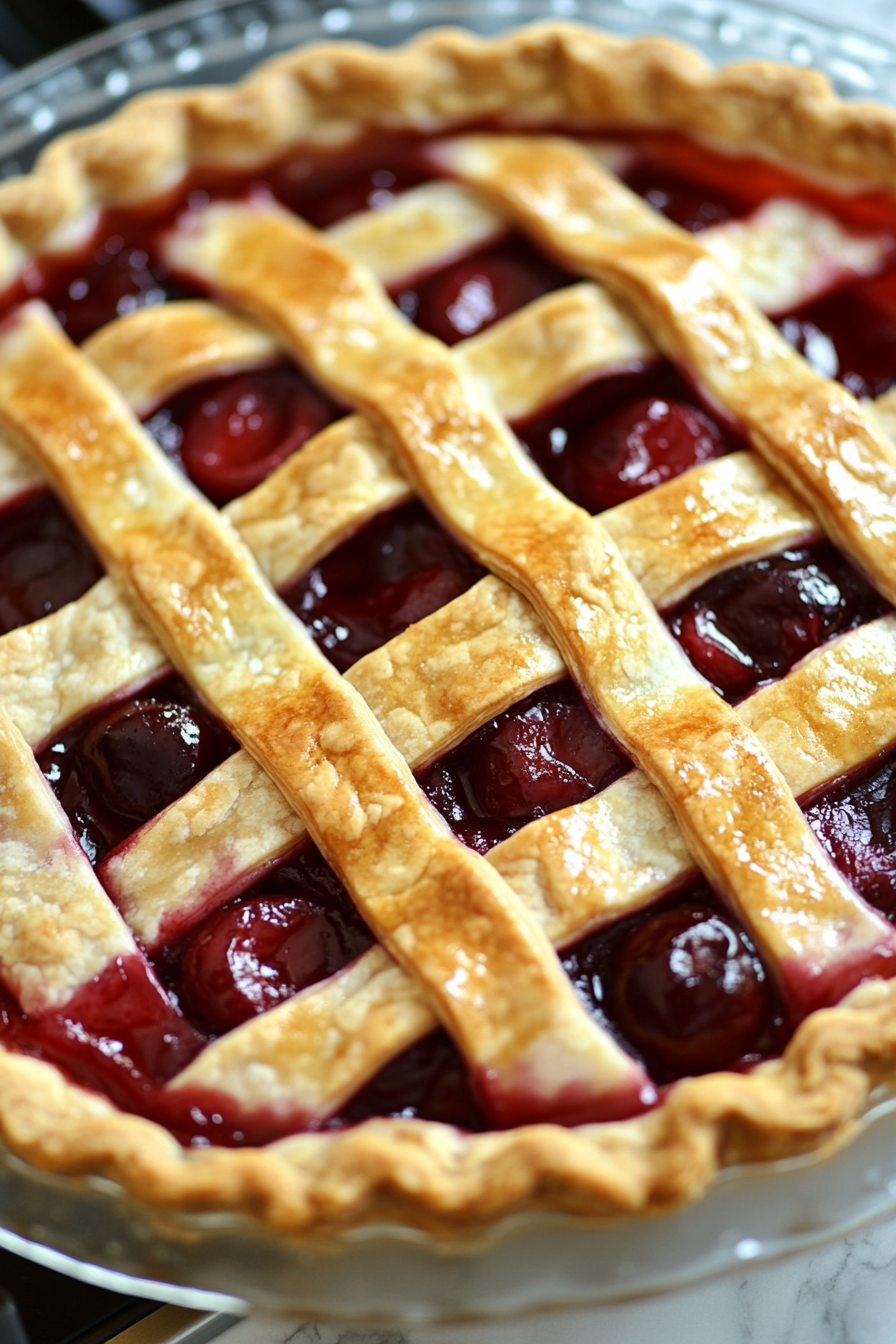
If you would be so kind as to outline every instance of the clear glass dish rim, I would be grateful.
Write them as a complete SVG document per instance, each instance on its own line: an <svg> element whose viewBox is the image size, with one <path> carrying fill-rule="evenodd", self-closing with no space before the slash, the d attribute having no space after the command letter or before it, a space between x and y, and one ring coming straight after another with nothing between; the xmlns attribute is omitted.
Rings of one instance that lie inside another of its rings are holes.
<svg viewBox="0 0 896 1344"><path fill-rule="evenodd" d="M169 82L201 83L223 63L250 66L297 40L368 37L392 24L400 37L433 24L495 20L490 32L537 16L589 20L596 14L623 17L639 31L662 31L684 38L713 57L736 59L753 50L737 34L748 23L763 25L801 65L803 42L844 96L869 96L896 101L896 47L855 29L843 28L756 0L557 0L547 4L531 0L396 0L386 5L359 0L331 5L294 0L191 0L116 27L0 80L0 109L22 104L21 128L11 133L0 127L0 176L8 176L22 154L29 162L34 148L61 128L101 119L132 93ZM896 1157L891 1171L876 1167L868 1198L841 1214L783 1237L741 1238L673 1274L647 1273L640 1278L595 1290L591 1303L610 1302L684 1286L749 1262L759 1263L822 1244L896 1211ZM0 1245L103 1287L207 1310L302 1310L301 1304L285 1297L283 1303L261 1302L250 1293L223 1293L200 1285L125 1272L94 1243L83 1245L84 1260L59 1246L58 1228L43 1227L44 1237L25 1236L14 1209L0 1206ZM727 1169L720 1175L704 1207L720 1192L752 1188L771 1178L782 1193L798 1173L829 1171L856 1147L837 1153ZM115 63L103 75L103 62L139 39L160 40L181 29L189 39L171 54L161 78L155 68L148 84L132 78L126 91L115 78ZM144 1235L148 1224L162 1237L156 1213L127 1200L107 1181L77 1182L35 1171L11 1156L0 1154L0 1161L27 1182L29 1170L41 1188L86 1195L127 1207ZM375 1241L407 1248L412 1242L448 1264L443 1242L402 1228L383 1226L345 1238L343 1252L351 1258L352 1247ZM556 1237L563 1221L586 1237L590 1228L549 1214L498 1225L461 1252L482 1257L484 1241L496 1245L517 1235L521 1226L543 1227L544 1238ZM882 1127L896 1135L896 1098L874 1107L860 1124L859 1143ZM443 1302L427 1314L389 1313L389 1322L456 1319L464 1314L462 1303L446 1309ZM197 26L211 15L236 22L219 40L204 43ZM361 1303L346 1311L344 1303L334 1302L334 1310L317 1313L335 1319L368 1320ZM555 1289L522 1310L584 1304L581 1299L562 1300ZM182 1216L193 1237L213 1235L201 1217ZM79 72L78 90L66 92L66 72ZM245 1219L232 1220L251 1240L257 1232ZM199 52L198 64L183 60L183 51ZM670 1213L661 1220L669 1226L683 1214ZM290 30L291 41L278 38L280 30ZM271 22L277 8L286 18ZM714 39L700 38L712 28Z"/></svg>

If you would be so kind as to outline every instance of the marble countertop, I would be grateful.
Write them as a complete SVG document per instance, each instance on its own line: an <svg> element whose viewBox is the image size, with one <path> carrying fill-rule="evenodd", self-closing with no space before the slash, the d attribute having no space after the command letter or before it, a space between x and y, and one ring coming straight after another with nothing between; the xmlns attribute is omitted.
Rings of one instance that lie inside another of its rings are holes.
<svg viewBox="0 0 896 1344"><path fill-rule="evenodd" d="M896 1334L896 1223L895 1219L809 1255L798 1256L742 1274L730 1275L687 1289L620 1305L582 1311L559 1312L498 1323L371 1330L307 1322L243 1320L219 1337L222 1344L546 1344L671 1344L891 1344Z"/></svg>
<svg viewBox="0 0 896 1344"><path fill-rule="evenodd" d="M304 1322L241 1321L220 1337L221 1344L546 1344L669 1344L891 1344L896 1334L896 1220L814 1253L706 1283L694 1288L621 1305L586 1311L563 1312L494 1324L368 1330Z"/></svg>

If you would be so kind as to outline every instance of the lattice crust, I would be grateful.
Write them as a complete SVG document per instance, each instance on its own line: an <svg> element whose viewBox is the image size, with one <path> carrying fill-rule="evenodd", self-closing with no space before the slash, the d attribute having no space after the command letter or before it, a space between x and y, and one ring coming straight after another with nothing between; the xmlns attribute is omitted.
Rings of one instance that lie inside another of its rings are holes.
<svg viewBox="0 0 896 1344"><path fill-rule="evenodd" d="M847 191L896 182L896 115L885 107L842 103L817 72L762 63L745 63L714 71L695 51L658 37L627 41L572 24L546 22L485 42L460 31L431 32L390 54L347 43L309 47L270 62L236 88L154 93L132 101L113 118L94 129L59 138L42 156L36 173L2 188L0 218L5 230L1 272L4 279L16 274L28 253L64 248L89 230L99 205L136 203L158 197L180 181L192 166L254 170L297 145L322 154L368 127L411 128L431 133L442 127L493 119L530 126L569 124L587 129L611 126L678 131L743 154L757 151Z"/></svg>
<svg viewBox="0 0 896 1344"><path fill-rule="evenodd" d="M587 1014L538 926L488 865L450 835L362 699L337 674L289 611L277 602L225 520L172 468L110 388L62 336L42 304L28 304L0 338L0 411L7 425L38 457L111 570L133 595L178 668L190 678L293 804L381 940L427 985L427 996L463 1047L497 1116L515 1117L519 1108L532 1119L555 1108L579 1119L629 1107L645 1085L643 1073Z"/></svg>
<svg viewBox="0 0 896 1344"><path fill-rule="evenodd" d="M896 594L896 450L843 387L819 376L741 296L696 240L663 219L574 146L560 140L504 137L472 137L445 144L431 151L439 164L496 197L543 246L576 270L596 276L628 302L668 356L696 377L710 401L724 408L743 427L751 441L814 507L830 536L869 574L891 602Z"/></svg>
<svg viewBox="0 0 896 1344"><path fill-rule="evenodd" d="M326 387L364 407L393 436L407 471L425 499L483 562L526 594L555 638L567 665L614 732L668 799L703 870L733 903L762 948L778 967L789 995L804 1011L838 998L867 954L886 965L896 942L887 921L861 904L818 846L780 775L734 714L687 664L605 530L543 480L444 346L408 327L366 272L340 250L282 212L237 205L213 205L195 216L167 243L170 262L236 298L244 308L268 320ZM799 949L792 943L794 923L800 924Z"/></svg>
<svg viewBox="0 0 896 1344"><path fill-rule="evenodd" d="M106 880L145 942L157 943L162 914L192 919L249 880L251 873L289 848L305 832L259 769L242 758L224 766L195 795L154 823L106 871ZM660 606L677 599L720 568L793 544L815 529L811 518L756 460L736 454L603 516L650 599ZM425 624L395 647L407 673L398 681L394 662L374 657L363 689L399 749L416 766L447 748L481 722L561 670L554 653L522 678L498 671L494 646L522 670L530 648L529 628L517 601L497 614L490 580L468 618L464 599L449 623ZM370 426L356 416L326 431L252 493L226 510L268 574L278 585L288 581L372 512L410 497L391 452ZM35 746L91 703L159 670L146 630L105 583L65 612L0 639L0 686L11 714ZM553 293L458 349L503 408L534 410L533 381L546 402L579 381L649 353L649 347L604 292L588 284ZM86 343L90 355L144 412L192 378L266 361L277 352L273 340L227 311L201 301L142 311L113 323ZM740 226L728 260L785 251L793 264L786 283L802 277L805 300L821 272L815 249L774 240L777 212L764 211L757 229ZM432 692L415 677L424 652L430 679L435 648L445 651ZM879 266L885 243L864 239L864 265ZM401 198L381 213L390 219L406 210ZM827 276L843 269L836 253L826 260ZM350 233L363 239L366 216L359 216ZM480 702L482 685L496 692ZM818 224L825 238L837 230ZM189 855L180 847L189 835Z"/></svg>
<svg viewBox="0 0 896 1344"><path fill-rule="evenodd" d="M273 215L213 208L172 251L270 325L265 329L207 303L175 305L110 325L87 348L142 414L189 381L297 351L324 383L353 399L364 361L337 368L329 360L329 335L302 330L302 296L275 296L237 245L251 236L320 261L348 295L326 308L330 325L360 321L406 362L401 375L356 398L377 420L352 417L327 431L227 513L275 585L283 584L373 514L409 497L408 479L466 536L485 446L507 483L577 530L581 548L611 557L617 594L653 641L658 631L647 598L666 605L721 569L832 527L830 492L811 488L804 505L763 462L743 454L713 463L592 523L533 477L476 385L513 419L592 376L648 358L656 347L622 304L588 282L548 296L450 356L397 324L349 254L390 282L401 278L410 236L417 275L502 233L508 212L542 235L543 220L511 170L512 142L478 137L440 149L476 190L441 182L406 193L393 210L345 222L327 244ZM481 1221L533 1200L580 1211L667 1205L697 1190L719 1162L792 1150L836 1131L861 1107L896 1044L891 984L874 983L801 1026L784 1057L743 1078L716 1076L678 1084L662 1108L641 1120L572 1131L528 1129L468 1138L434 1125L373 1122L340 1136L301 1135L261 1153L182 1153L164 1132L67 1085L47 1065L3 1054L4 1132L17 1148L45 1164L109 1170L160 1203L259 1209L270 1225L296 1229L400 1212L422 1223ZM146 99L106 126L53 147L37 176L0 191L0 220L29 247L63 245L90 225L94 201L137 200L178 179L188 162L257 164L302 136L309 146L370 117L370 96L395 126L461 122L524 104L532 117L669 123L691 133L726 125L729 143L754 150L757 138L806 164L865 181L876 158L892 177L892 115L857 123L807 72L709 73L691 54L664 42L621 43L554 25L491 44L439 33L390 58L343 46L283 60L241 92ZM230 615L247 593L276 613L240 545L159 463L112 394L33 310L1 335L0 414L37 455L37 471L0 443L0 497L9 497L47 471L67 498L78 480L100 486L79 517L114 573L68 610L0 640L0 688L8 713L33 745L89 704L159 672L165 656L136 612L143 609L172 656L254 747L271 734L270 701L216 666L216 630L184 622L186 589L197 579L169 537L176 572L159 564L164 507L176 507L231 578ZM504 905L550 1001L539 1049L494 1056L453 1017L471 1061L557 1064L552 1024L581 1050L551 1080L575 1091L585 1059L604 1073L604 1091L642 1086L630 1063L572 1014L542 932L558 945L642 905L695 870L680 828L696 843L688 809L634 772L589 802L531 825L470 866L447 841L446 864ZM408 761L428 761L492 714L572 666L587 680L599 664L548 609L556 644L524 597L491 577L339 678L305 662L363 727L364 752L389 763L391 782L409 778L348 684L355 684ZM246 1108L265 1105L322 1117L444 1013L444 1002L414 955L401 967L379 946L354 965L212 1045L172 1085L218 1086ZM732 712L716 712L719 731L751 744L751 760L798 836L808 836L791 800L892 746L896 621L888 617L847 635ZM108 877L133 926L152 941L227 897L215 880L229 822L242 882L304 833L295 811L244 751L139 833ZM771 202L749 220L711 231L705 243L770 313L824 290L838 274L873 274L887 257L888 239L850 236L821 212L796 202ZM414 364L452 393L453 449L472 467L462 499L428 462L425 436L414 443L403 411L423 405L406 372ZM809 839L805 859L836 909L831 993L848 987L851 949L868 943L890 956L890 930L843 886ZM598 198L612 198L629 231L657 227L600 169L617 151L561 147L550 152L575 154L594 240ZM718 373L688 323L638 294L633 302L664 350L691 353L704 385L719 392ZM865 418L838 387L838 400L886 487L888 398ZM768 332L700 248L674 244L726 299L753 340ZM41 379L73 422L92 405L103 428L96 443L46 426L39 413ZM14 787L49 798L13 722L4 725L4 763ZM649 685L669 677L691 701L699 691L661 636L643 666ZM329 810L275 768L275 775L327 851ZM152 865L184 836L195 861L165 897ZM664 770L631 706L612 723L663 783ZM551 230L546 250L613 285L619 275ZM539 603L539 583L491 536L488 558ZM308 642L270 616L261 667L275 646L307 659ZM90 457L115 458L137 471L124 491L99 480ZM761 942L798 999L773 919ZM795 79L805 95L790 120L770 118ZM56 682L79 642L90 672ZM818 386L790 353L788 369L810 401ZM501 183L480 180L495 145L504 157ZM104 919L132 940L86 869ZM511 1066L491 1100L515 1100ZM368 918L374 900L342 866ZM77 1141L59 1146L60 1127L79 1117ZM103 531L109 508L133 526ZM12 241L4 262L11 275L23 256ZM523 56L513 78L494 56ZM763 918L738 897L754 934ZM349 754L331 743L328 758L343 766ZM401 939L378 930L401 960ZM851 513L840 532L859 535ZM39 969L36 1004L49 976ZM257 655L244 639L244 666Z"/></svg>
<svg viewBox="0 0 896 1344"><path fill-rule="evenodd" d="M174 1089L195 1084L215 1088L247 1107L259 1104L264 1094L285 1110L298 1107L322 1118L340 1107L391 1058L434 1027L422 992L376 947L347 970L247 1023L209 1047L170 1084ZM486 856L533 913L557 947L574 943L591 931L648 905L669 888L699 875L671 808L640 771L618 780L588 802L536 821L493 848ZM795 795L806 793L891 747L896 739L896 618L886 618L851 633L811 657L801 668L747 700L739 709L740 717L755 731Z"/></svg>

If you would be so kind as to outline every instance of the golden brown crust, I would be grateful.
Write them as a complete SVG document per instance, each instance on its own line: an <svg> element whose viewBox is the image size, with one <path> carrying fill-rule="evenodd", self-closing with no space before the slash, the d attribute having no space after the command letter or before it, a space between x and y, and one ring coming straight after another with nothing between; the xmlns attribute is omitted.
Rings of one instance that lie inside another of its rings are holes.
<svg viewBox="0 0 896 1344"><path fill-rule="evenodd" d="M87 983L115 958L137 953L133 937L117 910L106 897L30 749L4 710L0 708L0 959L4 979L26 1013L37 1014L66 1003L79 987Z"/></svg>
<svg viewBox="0 0 896 1344"><path fill-rule="evenodd" d="M801 1025L783 1057L747 1075L717 1074L676 1084L661 1109L637 1121L571 1130L542 1125L472 1137L426 1121L372 1121L340 1134L295 1136L263 1150L183 1150L159 1125L116 1111L107 1101L66 1083L53 1067L24 1057L0 1052L0 1131L8 1146L42 1169L71 1174L102 1172L151 1205L182 1210L226 1210L250 1215L272 1231L308 1236L391 1219L439 1232L482 1226L523 1209L550 1208L584 1216L665 1210L700 1194L720 1165L783 1157L846 1138L877 1085L891 1079L896 1039L896 985L874 982L860 988L841 1007L817 1013Z"/></svg>
<svg viewBox="0 0 896 1344"><path fill-rule="evenodd" d="M881 914L861 902L818 844L782 778L755 738L685 659L604 527L546 482L450 350L408 325L365 269L333 243L279 210L222 202L195 213L165 244L169 262L222 292L271 327L320 382L363 410L394 439L403 467L428 506L484 564L527 596L550 631L568 668L625 748L664 793L703 872L736 909L802 1013L831 1001L831 984L853 966L854 984L870 962L885 965L896 948L893 932ZM475 137L438 146L453 167L479 182L493 165L501 171L491 189L520 213L549 221L541 232L581 239L586 252L596 231L589 212L599 187L620 205L616 245L624 255L630 214L636 251L638 234L658 231L648 207L617 186L569 141ZM553 221L550 193L570 197L570 223ZM520 167L530 141L536 160L530 189ZM663 225L681 250L697 247L683 231ZM698 252L704 266L719 273L726 295L735 288L705 253ZM743 300L738 300L753 326L766 321ZM881 452L896 454L879 433ZM553 172L555 160L562 160L566 175Z"/></svg>
<svg viewBox="0 0 896 1344"><path fill-rule="evenodd" d="M147 1200L165 1207L230 1209L251 1213L272 1229L305 1233L390 1216L437 1229L482 1224L523 1207L554 1207L582 1214L666 1207L699 1193L721 1163L799 1152L847 1131L878 1080L892 1081L896 1039L896 986L863 986L843 1007L814 1015L799 1029L784 1058L745 1077L716 1076L678 1084L661 1110L640 1121L572 1132L544 1126L472 1138L428 1124L372 1122L342 1136L301 1135L261 1152L184 1153L164 1131L66 1083L47 1064L0 1054L0 1124L9 1146L42 1166L61 1171L104 1171ZM586 30L550 23L487 44L460 33L432 33L406 50L385 55L345 44L285 57L234 91L151 95L100 128L58 141L31 177L0 188L0 218L7 232L0 265L13 274L24 249L44 249L78 226L98 203L157 197L193 163L260 163L295 144L320 142L371 124L452 126L488 115L543 123L568 119L584 125L668 126L736 150L759 151L849 188L896 185L896 113L838 101L816 73L756 63L713 73L696 53L656 38L627 43Z"/></svg>
<svg viewBox="0 0 896 1344"><path fill-rule="evenodd" d="M896 113L879 105L841 102L818 72L762 62L745 62L714 71L696 51L662 38L619 39L585 27L548 21L485 42L459 30L436 30L391 53L348 42L301 49L266 64L235 88L153 93L140 97L98 127L61 137L43 154L34 173L0 187L0 221L6 234L4 268L8 275L23 253L47 249L102 204L142 202L164 194L193 166L260 166L295 146L319 147L345 140L373 125L432 131L489 119L536 125L569 123L579 127L672 129L722 147L724 152L757 152L855 191L869 183L896 188Z"/></svg>
<svg viewBox="0 0 896 1344"><path fill-rule="evenodd" d="M641 1069L585 1010L541 928L492 867L456 839L429 803L364 700L325 658L290 611L276 599L232 528L163 457L117 394L64 336L43 304L26 304L0 334L0 415L9 430L40 462L116 578L129 593L179 670L188 677L280 788L382 942L420 984L435 1014L449 1027L500 1118L533 1119L560 1111L591 1117L605 1113L604 1095L638 1094L647 1081Z"/></svg>

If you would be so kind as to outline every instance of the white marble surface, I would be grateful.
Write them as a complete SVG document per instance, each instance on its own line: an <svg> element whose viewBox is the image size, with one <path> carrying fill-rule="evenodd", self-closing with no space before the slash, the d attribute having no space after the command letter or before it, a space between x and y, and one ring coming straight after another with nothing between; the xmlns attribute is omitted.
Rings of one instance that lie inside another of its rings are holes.
<svg viewBox="0 0 896 1344"><path fill-rule="evenodd" d="M422 1327L405 1330L349 1327L301 1322L241 1321L221 1337L223 1344L545 1344L701 1344L892 1344L896 1336L896 1223L895 1219L815 1253L718 1279L691 1289L616 1306L499 1323L448 1327ZM896 0L791 0L790 9L892 38Z"/></svg>
<svg viewBox="0 0 896 1344"><path fill-rule="evenodd" d="M241 1321L221 1337L222 1344L542 1344L549 1339L552 1344L892 1344L896 1334L896 1221L891 1221L821 1251L706 1283L695 1288L611 1307L580 1312L564 1312L495 1324L372 1330L305 1322Z"/></svg>

